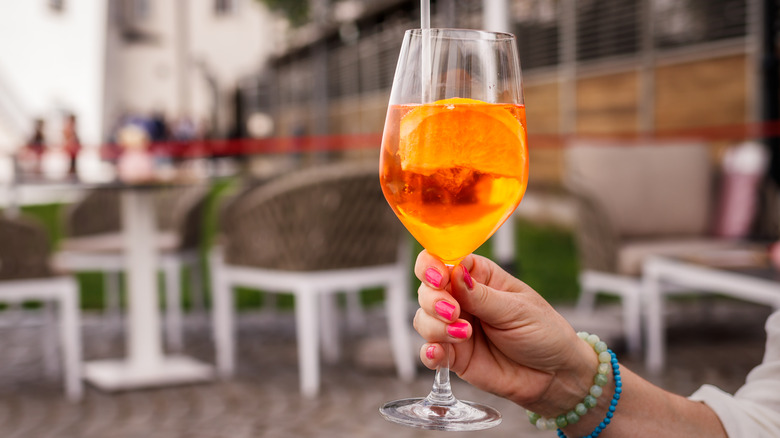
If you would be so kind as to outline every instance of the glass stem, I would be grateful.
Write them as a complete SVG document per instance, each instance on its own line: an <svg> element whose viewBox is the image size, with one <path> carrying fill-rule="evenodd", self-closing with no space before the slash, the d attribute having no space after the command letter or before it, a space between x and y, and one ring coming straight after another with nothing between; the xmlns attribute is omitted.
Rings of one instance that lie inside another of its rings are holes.
<svg viewBox="0 0 780 438"><path fill-rule="evenodd" d="M441 366L437 368L432 389L430 393L425 400L426 404L438 406L449 406L454 405L457 401L452 394L449 371L449 345L443 345L445 354L444 360Z"/></svg>

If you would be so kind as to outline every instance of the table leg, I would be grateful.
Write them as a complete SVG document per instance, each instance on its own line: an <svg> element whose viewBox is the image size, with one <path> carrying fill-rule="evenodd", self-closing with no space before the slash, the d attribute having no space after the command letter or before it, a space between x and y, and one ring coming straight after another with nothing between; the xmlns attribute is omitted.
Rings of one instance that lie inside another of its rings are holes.
<svg viewBox="0 0 780 438"><path fill-rule="evenodd" d="M665 361L665 346L664 305L661 287L661 276L657 265L652 259L643 266L642 293L646 301L647 341L645 360L645 365L649 372L659 374L663 369Z"/></svg>
<svg viewBox="0 0 780 438"><path fill-rule="evenodd" d="M122 195L122 214L125 237L127 286L128 294L128 313L126 335L128 357L124 360L108 360L88 363L84 370L87 380L104 390L116 390L184 383L208 380L212 378L212 367L183 356L164 356L162 347L160 318L157 297L157 258L155 241L156 235L153 191L127 190Z"/></svg>
<svg viewBox="0 0 780 438"><path fill-rule="evenodd" d="M128 297L128 326L126 330L126 337L129 359L134 367L140 370L144 369L151 370L159 366L162 355L160 320L157 299L157 257L154 240L156 232L153 199L151 192L129 191L122 196L122 204L126 266Z"/></svg>

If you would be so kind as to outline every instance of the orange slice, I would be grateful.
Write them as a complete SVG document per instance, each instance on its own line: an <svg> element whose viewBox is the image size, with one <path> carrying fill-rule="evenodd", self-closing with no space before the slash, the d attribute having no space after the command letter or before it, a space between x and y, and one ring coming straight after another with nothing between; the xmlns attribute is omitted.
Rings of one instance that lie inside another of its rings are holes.
<svg viewBox="0 0 780 438"><path fill-rule="evenodd" d="M504 105L490 104L478 100L461 98L452 98L415 107L402 118L400 125L399 155L402 169L424 175L430 175L439 170L459 167L503 176L516 177L522 173L525 156L525 131L521 124Z"/></svg>

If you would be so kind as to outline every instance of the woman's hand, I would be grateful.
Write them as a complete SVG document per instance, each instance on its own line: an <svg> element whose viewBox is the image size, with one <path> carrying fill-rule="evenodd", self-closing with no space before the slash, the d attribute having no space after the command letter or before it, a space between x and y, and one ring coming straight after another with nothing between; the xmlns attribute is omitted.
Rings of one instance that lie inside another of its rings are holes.
<svg viewBox="0 0 780 438"><path fill-rule="evenodd" d="M416 260L415 274L423 282L418 291L420 307L414 319L415 328L427 342L421 349L421 359L427 367L434 369L441 365L445 357L444 348L449 348L450 369L475 386L511 400L518 404L541 414L557 414L574 406L587 393L598 363L592 348L580 340L568 322L528 285L508 274L490 260L480 256L470 255L452 270L424 250Z"/></svg>

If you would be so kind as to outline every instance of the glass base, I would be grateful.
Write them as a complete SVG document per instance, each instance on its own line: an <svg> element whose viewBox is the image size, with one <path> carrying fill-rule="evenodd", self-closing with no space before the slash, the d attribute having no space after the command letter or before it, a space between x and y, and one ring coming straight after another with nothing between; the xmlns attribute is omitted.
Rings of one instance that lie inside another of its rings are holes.
<svg viewBox="0 0 780 438"><path fill-rule="evenodd" d="M380 413L386 420L408 426L424 429L447 431L471 431L487 429L501 424L501 415L495 408L471 402L455 400L451 403L443 404L432 403L428 398L408 398L389 402L380 408Z"/></svg>

